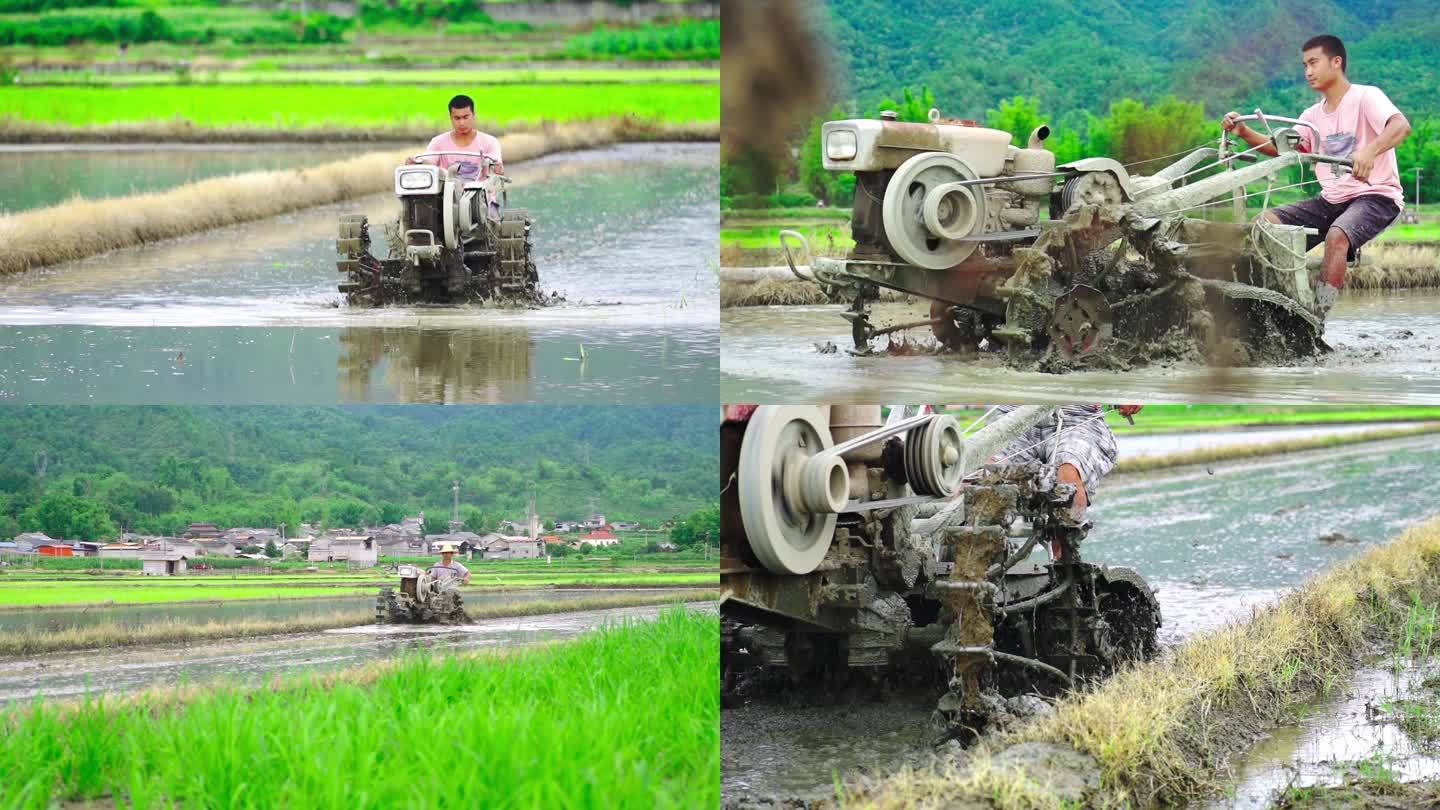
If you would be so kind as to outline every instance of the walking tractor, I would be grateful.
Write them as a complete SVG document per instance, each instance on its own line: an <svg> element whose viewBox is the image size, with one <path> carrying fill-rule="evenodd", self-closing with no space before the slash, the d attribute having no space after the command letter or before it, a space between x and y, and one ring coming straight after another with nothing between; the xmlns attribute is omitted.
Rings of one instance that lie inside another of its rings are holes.
<svg viewBox="0 0 1440 810"><path fill-rule="evenodd" d="M469 621L459 590L461 579L452 569L444 568L424 569L417 565L403 564L398 567L399 585L383 587L377 599L376 610L376 622L382 624L419 624L424 623L461 624Z"/></svg>
<svg viewBox="0 0 1440 810"><path fill-rule="evenodd" d="M1165 356L1241 366L1282 361L1323 352L1323 313L1316 303L1306 253L1306 229L1251 220L1242 207L1246 184L1267 179L1266 206L1278 172L1293 165L1323 162L1347 167L1350 160L1298 152L1300 120L1267 116L1258 109L1241 120L1261 122L1279 156L1260 160L1255 147L1235 152L1226 132L1217 145L1193 149L1152 175L1137 175L1112 158L1088 158L1059 165L1044 145L1050 127L1036 127L1024 149L1012 145L1010 133L930 114L930 123L900 122L889 112L879 118L832 121L822 127L823 164L827 170L853 172L857 178L851 228L855 246L844 259L814 257L801 234L782 230L781 245L792 272L853 304L847 313L857 351L867 351L873 337L928 324L941 345L955 351L1002 348L1013 365L1061 371L1080 366L1114 367ZM878 328L870 320L869 306L883 287L931 301L927 321ZM1236 221L1218 223L1190 215L1234 194Z"/></svg>
<svg viewBox="0 0 1440 810"><path fill-rule="evenodd" d="M508 177L493 171L494 161L486 156L479 181L468 181L432 164L408 164L395 168L395 191L401 206L399 221L387 227L388 252L385 259L371 254L372 239L365 214L342 215L339 225L337 268L344 277L338 288L349 304L374 306L413 303L454 304L480 302L538 303L541 299L536 269L531 254L531 221L525 208L508 208ZM474 154L454 152L425 152L411 159L457 155L475 159Z"/></svg>
<svg viewBox="0 0 1440 810"><path fill-rule="evenodd" d="M1000 453L1053 410L1048 406L1023 406L966 432L950 415L922 414L882 421L880 406L727 406L721 431L722 497L721 553L722 689L730 692L773 674L790 683L831 684L869 672L871 683L891 683L893 673L941 674L936 719L945 730L981 728L1011 696L1057 693L1156 653L1160 611L1152 590L1134 569L1083 561L1080 549L1090 526L1071 509L1076 490L1036 462L1010 463Z"/></svg>

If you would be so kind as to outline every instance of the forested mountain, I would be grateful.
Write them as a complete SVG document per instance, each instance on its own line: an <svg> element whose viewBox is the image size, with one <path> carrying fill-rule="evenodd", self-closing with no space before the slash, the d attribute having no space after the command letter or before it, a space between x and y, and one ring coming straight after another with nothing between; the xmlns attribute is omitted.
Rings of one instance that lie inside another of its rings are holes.
<svg viewBox="0 0 1440 810"><path fill-rule="evenodd" d="M1128 97L1151 104L1169 95L1203 104L1206 115L1217 118L1229 109L1251 110L1258 105L1277 114L1296 115L1315 98L1304 81L1298 47L1313 34L1332 33L1347 43L1352 81L1381 86L1398 106L1416 119L1440 114L1440 16L1433 0L1159 0L1141 3L1100 0L1078 3L1061 0L990 0L965 4L942 0L828 0L828 15L818 15L834 47L840 78L835 100L855 100L863 108L897 95L900 86L931 88L944 112L981 120L1003 98L1031 96L1059 122L1083 125L1085 112L1103 116L1112 102Z"/></svg>
<svg viewBox="0 0 1440 810"><path fill-rule="evenodd" d="M759 161L727 155L721 177L722 208L789 207L822 200L831 205L851 205L854 178L824 171L819 163L819 125L824 118L876 115L880 109L896 110L902 120L923 121L932 104L947 115L1010 131L1019 145L1034 125L1050 123L1053 135L1047 145L1060 162L1104 155L1128 164L1214 143L1222 114L1232 109L1248 113L1258 106L1271 114L1296 117L1318 97L1304 81L1299 48L1312 35L1331 32L1347 43L1351 81L1379 85L1409 118L1415 131L1396 150L1407 192L1419 167L1424 200L1440 196L1440 19L1433 0L1156 0L1152 2L1012 0L955 3L948 0L830 0L812 10L831 62L830 98L805 128L784 136L801 160L779 154Z"/></svg>
<svg viewBox="0 0 1440 810"><path fill-rule="evenodd" d="M66 510L106 515L115 527L145 532L174 532L194 519L232 525L269 526L312 521L348 526L394 520L420 510L449 517L452 479L460 481L462 513L477 525L522 517L532 488L542 515L568 520L588 514L591 501L613 519L661 520L715 503L717 496L718 435L712 407L516 407L452 408L438 406L297 408L291 407L22 407L0 408L0 537L31 528L37 505L48 493L78 498Z"/></svg>

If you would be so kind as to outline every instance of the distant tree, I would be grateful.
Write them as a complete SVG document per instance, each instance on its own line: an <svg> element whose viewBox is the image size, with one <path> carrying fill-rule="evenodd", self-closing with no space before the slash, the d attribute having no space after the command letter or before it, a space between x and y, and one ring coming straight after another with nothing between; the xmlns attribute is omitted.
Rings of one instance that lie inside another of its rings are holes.
<svg viewBox="0 0 1440 810"><path fill-rule="evenodd" d="M1148 107L1142 102L1128 98L1113 102L1105 118L1092 120L1089 129L1089 151L1097 155L1105 155L1125 163L1147 160L1183 150L1209 138L1213 124L1206 123L1202 106L1198 103L1181 101L1171 95Z"/></svg>
<svg viewBox="0 0 1440 810"><path fill-rule="evenodd" d="M60 491L49 492L23 513L20 520L24 531L42 531L50 537L77 540L97 540L114 536L117 530L106 510L99 503Z"/></svg>
<svg viewBox="0 0 1440 810"><path fill-rule="evenodd" d="M1039 99L1029 98L1018 95L1010 99L1002 99L999 103L998 108L987 110L986 126L1012 133L1012 145L1023 147L1027 145L1029 134L1037 127L1048 122L1047 117L1041 112Z"/></svg>
<svg viewBox="0 0 1440 810"><path fill-rule="evenodd" d="M492 530L495 524L482 510L471 507L464 512L464 530L478 534L484 534Z"/></svg>
<svg viewBox="0 0 1440 810"><path fill-rule="evenodd" d="M690 547L716 543L719 536L719 507L717 505L696 511L672 528L670 538L677 546Z"/></svg>
<svg viewBox="0 0 1440 810"><path fill-rule="evenodd" d="M405 518L405 510L401 505L391 502L387 502L380 505L380 514L379 519L381 524L398 524Z"/></svg>
<svg viewBox="0 0 1440 810"><path fill-rule="evenodd" d="M562 544L552 546L548 546L548 553L549 553L558 558L562 558L568 555L572 551L567 545Z"/></svg>
<svg viewBox="0 0 1440 810"><path fill-rule="evenodd" d="M281 557L282 553L273 538L267 540L264 550L264 554L268 557L273 559L277 559Z"/></svg>
<svg viewBox="0 0 1440 810"><path fill-rule="evenodd" d="M426 515L423 525L425 534L445 534L449 532L448 523L448 518L438 513Z"/></svg>
<svg viewBox="0 0 1440 810"><path fill-rule="evenodd" d="M248 555L261 553L266 550L259 545L251 544L241 548L240 553Z"/></svg>
<svg viewBox="0 0 1440 810"><path fill-rule="evenodd" d="M581 543L579 550L580 554L585 555L591 554L594 550L594 546L586 541L585 543Z"/></svg>

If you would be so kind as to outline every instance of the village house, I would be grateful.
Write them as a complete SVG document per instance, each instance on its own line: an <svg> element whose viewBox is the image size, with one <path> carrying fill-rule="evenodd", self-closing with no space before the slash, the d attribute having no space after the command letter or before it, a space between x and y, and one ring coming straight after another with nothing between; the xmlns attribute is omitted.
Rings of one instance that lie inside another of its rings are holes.
<svg viewBox="0 0 1440 810"><path fill-rule="evenodd" d="M579 537L577 542L581 544L587 543L595 547L606 547L620 544L619 538L610 531L602 530L595 530Z"/></svg>
<svg viewBox="0 0 1440 810"><path fill-rule="evenodd" d="M608 525L604 515L597 513L592 515L582 523L583 528L596 529L602 529Z"/></svg>
<svg viewBox="0 0 1440 810"><path fill-rule="evenodd" d="M632 531L640 529L640 523L633 522L614 521L610 524L610 528L614 531Z"/></svg>
<svg viewBox="0 0 1440 810"><path fill-rule="evenodd" d="M15 537L14 542L17 550L24 552L34 552L41 545L53 544L55 541L51 538L43 533L37 532L21 533Z"/></svg>
<svg viewBox="0 0 1440 810"><path fill-rule="evenodd" d="M162 545L154 545L146 548L141 556L142 562L142 574L149 575L172 576L186 573L188 557L179 551L169 550Z"/></svg>
<svg viewBox="0 0 1440 810"><path fill-rule="evenodd" d="M183 535L186 539L193 539L210 540L219 538L222 533L216 524L210 523L195 522L189 525Z"/></svg>
<svg viewBox="0 0 1440 810"><path fill-rule="evenodd" d="M232 542L216 539L205 540L198 539L192 541L197 556L237 557L238 549Z"/></svg>
<svg viewBox="0 0 1440 810"><path fill-rule="evenodd" d="M140 559L144 547L138 543L109 543L102 545L97 556L101 558Z"/></svg>
<svg viewBox="0 0 1440 810"><path fill-rule="evenodd" d="M36 547L36 551L39 555L44 556L69 557L74 556L74 548L69 544L56 542L54 543L43 544Z"/></svg>
<svg viewBox="0 0 1440 810"><path fill-rule="evenodd" d="M580 521L560 521L555 524L555 531L563 533L571 533L581 531L585 528L584 523Z"/></svg>
<svg viewBox="0 0 1440 810"><path fill-rule="evenodd" d="M378 550L373 539L367 535L338 535L322 537L311 543L307 557L308 561L346 561L355 566L374 566L378 561Z"/></svg>

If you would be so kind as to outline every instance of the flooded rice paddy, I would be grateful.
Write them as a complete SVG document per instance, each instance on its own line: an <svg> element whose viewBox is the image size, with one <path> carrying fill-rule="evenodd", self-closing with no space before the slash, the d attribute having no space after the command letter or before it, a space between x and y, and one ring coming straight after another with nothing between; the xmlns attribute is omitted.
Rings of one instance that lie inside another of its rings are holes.
<svg viewBox="0 0 1440 810"><path fill-rule="evenodd" d="M195 181L251 171L310 167L389 147L375 143L292 144L64 144L42 145L0 144L0 216L62 203L77 195L93 199L164 190ZM392 144L393 148L404 148L405 144Z"/></svg>
<svg viewBox="0 0 1440 810"><path fill-rule="evenodd" d="M1109 402L1220 401L1429 403L1440 395L1440 292L1425 290L1345 295L1327 320L1325 338L1336 351L1316 363L1286 367L1215 369L1199 366L1153 367L1121 372L1096 371L1058 375L1010 370L996 357L969 359L924 353L906 356L852 357L849 324L840 317L841 305L781 306L724 309L720 315L723 347L721 393L726 402L833 401L837 402L954 401L955 397L994 402L1042 402L1088 400ZM878 326L923 318L918 306L891 303L875 306L872 321ZM911 339L930 345L928 330L914 330ZM821 354L815 347L833 343L838 351Z"/></svg>
<svg viewBox="0 0 1440 810"><path fill-rule="evenodd" d="M300 599L248 599L193 603L125 604L84 607L52 607L24 610L0 610L0 633L35 631L59 631L108 624L137 629L151 624L176 622L200 624L208 622L259 620L286 621L347 611L371 611L375 603L374 593L359 596L307 597ZM591 588L575 589L548 588L521 590L466 590L463 595L468 607L475 608L504 604L592 599L599 595L631 593L657 594L663 592L652 589L606 588L602 591ZM687 592L683 589L677 589L677 599Z"/></svg>
<svg viewBox="0 0 1440 810"><path fill-rule="evenodd" d="M1162 645L1174 645L1193 634L1219 626L1275 599L1321 570L1440 512L1432 493L1440 483L1440 439L1422 436L1245 461L1110 478L1096 491L1090 516L1095 525L1083 549L1087 560L1135 567L1156 590L1163 614ZM903 693L886 702L841 701L839 706L794 707L761 702L722 711L722 790L728 805L745 806L780 797L826 798L834 796L834 775L885 774L928 757L936 738L928 723L935 695Z"/></svg>
<svg viewBox="0 0 1440 810"><path fill-rule="evenodd" d="M646 606L485 620L467 625L443 626L370 625L313 633L171 645L150 645L140 649L92 650L52 653L20 659L0 659L0 704L36 697L67 698L100 693L116 694L147 688L222 679L228 685L254 685L281 674L303 671L327 671L398 656L420 649L460 652L504 648L568 638L610 622L653 619L665 606Z"/></svg>
<svg viewBox="0 0 1440 810"><path fill-rule="evenodd" d="M1209 804L1212 809L1258 810L1273 805L1275 796L1286 789L1339 784L1362 767L1382 768L1399 781L1440 780L1440 751L1418 742L1394 720L1393 702L1418 698L1435 700L1421 684L1440 673L1435 667L1404 666L1400 667L1372 666L1363 669L1335 693L1310 705L1295 724L1281 728L1250 750L1238 765L1234 794Z"/></svg>
<svg viewBox="0 0 1440 810"><path fill-rule="evenodd" d="M565 295L565 304L532 310L443 307L349 308L337 293L334 244L338 215L362 210L377 224L396 217L399 205L389 193L207 232L0 279L0 400L35 402L196 403L446 402L587 401L599 397L611 402L714 402L718 364L718 264L717 147L709 144L644 144L552 155L513 166L510 204L530 209L542 288Z"/></svg>

